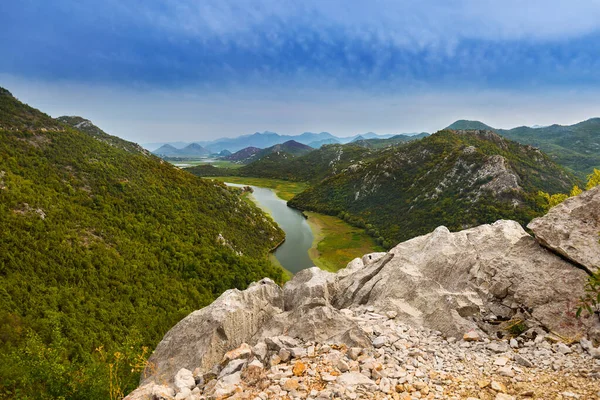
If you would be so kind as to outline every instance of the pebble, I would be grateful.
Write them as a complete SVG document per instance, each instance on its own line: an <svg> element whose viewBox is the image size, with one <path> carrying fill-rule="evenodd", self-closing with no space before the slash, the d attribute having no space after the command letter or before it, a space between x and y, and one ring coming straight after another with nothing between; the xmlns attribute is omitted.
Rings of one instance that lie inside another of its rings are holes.
<svg viewBox="0 0 600 400"><path fill-rule="evenodd" d="M537 331L536 338L523 336L505 341L490 339L475 329L465 333L462 340L457 341L454 337L445 338L438 332L408 326L400 321L397 315L361 310L347 310L373 345L363 348L332 344L305 343L294 338L276 337L251 347L244 345L227 353L225 360L235 357L224 364L216 365L209 374L200 369L195 369L191 380L180 387L156 386L156 393L173 393L170 397L179 400L194 400L227 397L246 400L288 398L292 400L303 399L399 399L403 400L428 399L510 400L539 396L550 399L589 399L597 397L600 384L600 361L593 358L595 349L589 342L582 341L582 346L570 346L554 340L549 344L551 336Z"/></svg>

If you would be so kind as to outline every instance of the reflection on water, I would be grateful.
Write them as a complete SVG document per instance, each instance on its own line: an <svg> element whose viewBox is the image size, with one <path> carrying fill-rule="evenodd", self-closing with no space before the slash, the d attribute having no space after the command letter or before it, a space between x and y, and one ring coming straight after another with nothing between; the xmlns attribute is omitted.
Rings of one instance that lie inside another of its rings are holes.
<svg viewBox="0 0 600 400"><path fill-rule="evenodd" d="M303 269L312 267L314 264L307 253L312 245L313 237L312 231L302 213L295 209L288 207L285 201L279 198L272 190L254 186L239 184L225 183L230 186L239 187L250 186L253 190L252 196L256 203L265 211L269 213L274 220L286 234L286 241L273 253L284 268L293 273L295 273Z"/></svg>

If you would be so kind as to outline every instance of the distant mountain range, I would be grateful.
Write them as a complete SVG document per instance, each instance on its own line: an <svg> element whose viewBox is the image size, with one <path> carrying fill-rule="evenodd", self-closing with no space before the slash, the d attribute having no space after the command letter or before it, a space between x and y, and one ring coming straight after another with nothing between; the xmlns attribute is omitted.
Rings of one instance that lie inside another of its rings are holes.
<svg viewBox="0 0 600 400"><path fill-rule="evenodd" d="M238 151L228 156L224 157L225 160L231 161L244 164L259 160L271 154L281 155L283 157L294 157L303 155L315 149L309 146L290 139L289 141L269 147L265 149L260 149L256 147L248 147Z"/></svg>
<svg viewBox="0 0 600 400"><path fill-rule="evenodd" d="M491 130L507 138L523 144L534 146L547 153L553 159L567 168L578 176L581 180L586 181L585 177L600 165L600 118L593 118L573 125L565 126L555 124L550 126L537 126L531 127L523 126L510 129L497 129L478 121L459 120L450 125L447 129L460 130Z"/></svg>
<svg viewBox="0 0 600 400"><path fill-rule="evenodd" d="M199 157L206 156L211 154L211 152L197 143L191 143L183 148L179 149L170 144L166 144L155 150L153 153L160 156L165 157Z"/></svg>
<svg viewBox="0 0 600 400"><path fill-rule="evenodd" d="M370 132L350 137L338 137L326 132L317 133L307 132L297 135L283 135L273 132L266 131L261 133L257 132L250 135L244 135L234 138L222 138L211 141L198 141L193 143L198 145L207 150L208 154L215 154L225 150L231 151L233 153L248 147L254 147L263 149L292 140L299 143L315 148L319 148L326 144L335 144L339 143L343 144L362 139L387 139L397 135L391 134L378 134ZM191 143L187 142L162 142L160 143L149 143L142 145L154 153L169 156L182 156L182 154L177 154L175 150L182 150L188 147ZM403 135L410 136L417 134L407 133Z"/></svg>

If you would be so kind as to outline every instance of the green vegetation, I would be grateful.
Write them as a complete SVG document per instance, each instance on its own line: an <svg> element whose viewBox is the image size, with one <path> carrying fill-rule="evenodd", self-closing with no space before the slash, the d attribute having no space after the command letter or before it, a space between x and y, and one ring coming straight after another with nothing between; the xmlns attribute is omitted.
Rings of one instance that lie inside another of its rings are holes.
<svg viewBox="0 0 600 400"><path fill-rule="evenodd" d="M532 128L523 126L507 130L492 128L478 121L458 121L448 127L448 129L481 129L492 130L505 137L520 143L534 146L542 150L558 163L574 173L580 180L584 180L587 175L600 166L600 118L594 118L569 126L554 125L540 128Z"/></svg>
<svg viewBox="0 0 600 400"><path fill-rule="evenodd" d="M386 249L399 242L431 231L441 224L454 231L504 218L516 220L524 224L544 212L537 199L539 189L553 193L569 190L576 180L539 151L504 139L493 133L472 133L458 134L451 131L442 131L418 141L380 151L377 157L317 183L291 200L290 205L297 208L340 217L355 226L364 228Z"/></svg>
<svg viewBox="0 0 600 400"><path fill-rule="evenodd" d="M280 198L287 201L303 191L308 187L308 184L300 182L292 182L278 179L260 178L225 176L220 177L212 177L209 179L214 179L222 182L226 182L249 185L268 188L273 190Z"/></svg>
<svg viewBox="0 0 600 400"><path fill-rule="evenodd" d="M208 304L227 288L244 288L251 282L268 276L279 282L284 280L283 271L268 262L268 251L283 238L283 233L256 207L242 200L238 190L229 189L220 183L199 179L151 155L136 145L102 133L88 133L75 129L17 101L6 91L0 89L0 226L4 227L0 232L0 398L39 399L102 399L117 398L135 387L146 356L168 329L190 312Z"/></svg>
<svg viewBox="0 0 600 400"><path fill-rule="evenodd" d="M313 232L314 236L313 244L309 253L311 258L319 268L329 271L335 272L344 267L353 259L373 252L384 251L384 249L376 244L374 240L362 229L352 226L336 217L329 216L312 212L305 212L308 217L308 222Z"/></svg>

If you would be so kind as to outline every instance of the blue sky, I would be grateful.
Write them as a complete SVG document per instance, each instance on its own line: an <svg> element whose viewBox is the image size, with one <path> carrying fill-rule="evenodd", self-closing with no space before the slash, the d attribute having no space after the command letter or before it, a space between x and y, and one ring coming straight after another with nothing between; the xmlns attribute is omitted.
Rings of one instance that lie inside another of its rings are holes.
<svg viewBox="0 0 600 400"><path fill-rule="evenodd" d="M387 133L435 131L460 118L480 119L496 127L511 127L524 124L570 123L600 115L600 1L524 1L449 0L441 1L269 0L102 0L11 0L0 3L0 83L26 102L56 116L66 114L84 115L111 133L140 142L171 140L196 140L268 130L291 134L307 131L328 131L342 136L371 131Z"/></svg>

